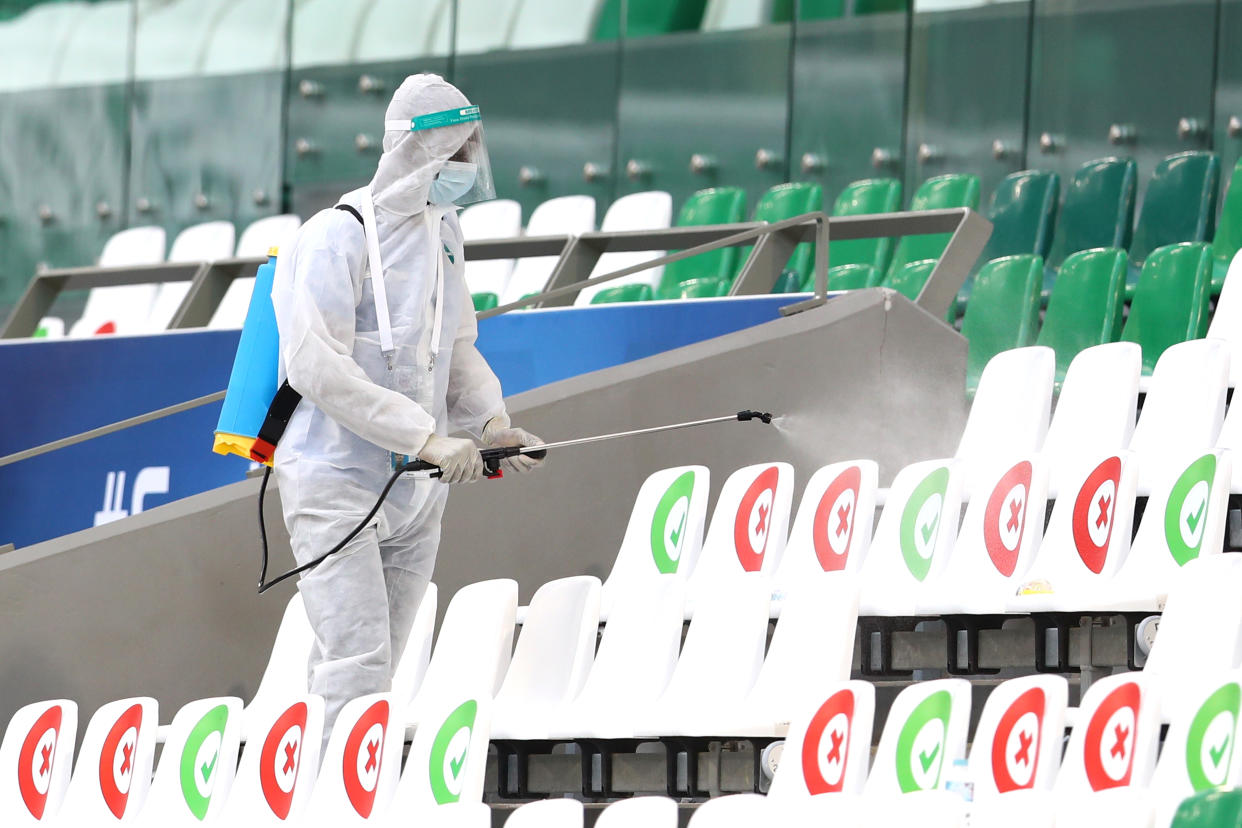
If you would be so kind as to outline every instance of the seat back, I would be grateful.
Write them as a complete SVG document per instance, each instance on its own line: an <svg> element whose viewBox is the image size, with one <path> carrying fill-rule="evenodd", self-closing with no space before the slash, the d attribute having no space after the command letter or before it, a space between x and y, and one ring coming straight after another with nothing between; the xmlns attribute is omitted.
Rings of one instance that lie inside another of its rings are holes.
<svg viewBox="0 0 1242 828"><path fill-rule="evenodd" d="M1059 177L1055 172L1036 170L1025 170L1009 174L1001 181L993 193L987 214L994 227L979 261L987 262L1002 257L1024 254L1033 254L1043 258L1047 256L1051 245L1060 193Z"/></svg>
<svg viewBox="0 0 1242 828"><path fill-rule="evenodd" d="M911 198L909 209L913 211L967 207L978 210L980 198L980 180L976 175L949 174L926 179ZM906 236L899 240L889 271L890 277L911 262L939 258L951 237L951 233Z"/></svg>
<svg viewBox="0 0 1242 828"><path fill-rule="evenodd" d="M1209 291L1211 272L1211 251L1208 243L1188 242L1163 247L1152 252L1144 263L1121 339L1139 343L1144 350L1144 373L1150 373L1166 348L1179 342L1204 337L1208 327Z"/></svg>
<svg viewBox="0 0 1242 828"><path fill-rule="evenodd" d="M969 491L973 492L976 478L988 477L999 466L1007 467L1015 455L1035 453L1042 447L1049 425L1056 355L1047 347L1032 346L1003 351L991 358L983 369L967 421L957 448L956 457L964 463Z"/></svg>
<svg viewBox="0 0 1242 828"><path fill-rule="evenodd" d="M1042 537L1047 498L1048 464L1039 454L1016 457L1012 466L995 476L970 499L952 553L939 577L919 605L924 611L935 613L997 614L1005 612L1005 605L1037 555Z"/></svg>
<svg viewBox="0 0 1242 828"><path fill-rule="evenodd" d="M301 594L295 592L288 602L278 628L269 659L254 695L243 714L243 738L248 740L257 732L255 728L271 718L275 711L285 709L293 700L308 693L308 661L315 637L306 614Z"/></svg>
<svg viewBox="0 0 1242 828"><path fill-rule="evenodd" d="M102 705L92 717L84 734L76 762L76 771L70 780L58 818L58 825L84 825L115 821L132 821L144 804L150 787L158 719L158 704L154 698L141 697L121 700Z"/></svg>
<svg viewBox="0 0 1242 828"><path fill-rule="evenodd" d="M561 0L524 0L519 5L509 37L509 49L536 48L583 43L590 41L603 0L590 0L566 4Z"/></svg>
<svg viewBox="0 0 1242 828"><path fill-rule="evenodd" d="M834 203L831 214L835 217L895 212L901 209L902 189L900 180L895 178L875 178L852 182L843 190ZM877 238L840 241L831 241L829 261L833 268L848 265L869 265L882 274L887 270L894 240L890 238Z"/></svg>
<svg viewBox="0 0 1242 828"><path fill-rule="evenodd" d="M471 692L462 688L437 701L415 733L403 772L389 811L390 820L418 823L431 822L442 807L482 802L493 704L487 692Z"/></svg>
<svg viewBox="0 0 1242 828"><path fill-rule="evenodd" d="M1078 353L1069 365L1041 451L1051 470L1050 493L1054 495L1065 486L1072 485L1071 478L1083 474L1083 465L1096 453L1114 452L1129 446L1135 426L1139 380L1141 369L1141 349L1133 343L1109 343L1088 348Z"/></svg>
<svg viewBox="0 0 1242 828"><path fill-rule="evenodd" d="M969 757L969 773L974 782L974 796L980 799L1014 791L1051 789L1059 766L1068 697L1068 683L1064 677L1052 675L1033 675L1004 681L992 689L984 706L976 730Z"/></svg>
<svg viewBox="0 0 1242 828"><path fill-rule="evenodd" d="M552 716L581 691L593 661L599 621L600 581L593 576L577 576L551 581L540 587L533 596L504 681L496 696L492 727L497 738L545 738Z"/></svg>
<svg viewBox="0 0 1242 828"><path fill-rule="evenodd" d="M650 285L632 283L609 288L605 287L594 293L589 304L594 305L649 301L654 298L654 292Z"/></svg>
<svg viewBox="0 0 1242 828"><path fill-rule="evenodd" d="M395 702L401 710L412 700L424 679L429 664L438 606L438 587L433 583L429 583L419 604L402 652L398 654L393 671L391 690Z"/></svg>
<svg viewBox="0 0 1242 828"><path fill-rule="evenodd" d="M235 775L240 742L242 701L231 696L193 701L181 708L172 720L148 796L140 814L139 823L155 826L189 826L218 817L225 807Z"/></svg>
<svg viewBox="0 0 1242 828"><path fill-rule="evenodd" d="M1187 453L1210 448L1216 444L1224 418L1229 372L1228 344L1217 340L1196 340L1169 347L1157 364L1129 447L1141 457L1140 484L1146 490L1160 478L1181 471L1182 461Z"/></svg>
<svg viewBox="0 0 1242 828"><path fill-rule="evenodd" d="M1234 167L1224 196L1222 208L1212 241L1213 265L1212 293L1217 295L1223 286L1226 274L1239 249L1242 249L1242 159Z"/></svg>
<svg viewBox="0 0 1242 828"><path fill-rule="evenodd" d="M662 574L675 574L680 581L687 579L697 564L702 545L711 472L704 466L681 466L655 472L644 481L635 499L625 534L610 572L603 584L601 600L601 618L608 619L613 605L627 592L645 590L645 585Z"/></svg>
<svg viewBox="0 0 1242 828"><path fill-rule="evenodd" d="M776 185L768 189L761 197L754 210L753 220L758 222L775 223L806 213L823 209L823 193L821 184L808 182L796 182ZM804 283L811 273L814 260L814 246L811 242L796 245L783 270L794 272L798 281ZM753 251L753 245L741 249L737 259L735 278L741 271Z"/></svg>
<svg viewBox="0 0 1242 828"><path fill-rule="evenodd" d="M1234 828L1242 824L1242 789L1217 789L1213 788L1187 797L1178 805L1170 824L1172 828Z"/></svg>
<svg viewBox="0 0 1242 828"><path fill-rule="evenodd" d="M671 220L671 196L665 191L646 191L623 196L612 203L605 215L600 232L617 232L669 228ZM600 285L583 289L575 299L575 306L589 305L597 292L606 289L613 289L632 284L646 285L653 291L661 283L663 266L640 271ZM665 251L608 252L600 256L589 278L601 276L663 256Z"/></svg>
<svg viewBox="0 0 1242 828"><path fill-rule="evenodd" d="M537 206L530 215L526 230L527 236L564 235L578 235L595 230L595 198L585 195L574 195L550 199ZM558 260L559 256L524 257L517 261L505 291L500 298L502 305L514 302L530 294L544 291Z"/></svg>
<svg viewBox="0 0 1242 828"><path fill-rule="evenodd" d="M685 604L685 583L673 575L662 574L649 579L640 590L630 590L620 595L602 633L598 649L581 691L556 718L550 735L560 738L586 737L617 738L633 736L633 711L655 701L666 688L677 664L681 642Z"/></svg>
<svg viewBox="0 0 1242 828"><path fill-rule="evenodd" d="M211 221L188 227L180 232L174 240L166 261L178 263L209 262L232 257L234 248L235 229L231 221ZM145 329L150 332L162 331L168 328L190 289L190 281L166 282L159 285Z"/></svg>
<svg viewBox="0 0 1242 828"><path fill-rule="evenodd" d="M1054 786L1055 794L1060 798L1121 787L1144 788L1148 783L1155 765L1160 729L1160 701L1150 677L1140 672L1110 675L1093 682L1082 698L1075 723Z"/></svg>
<svg viewBox="0 0 1242 828"><path fill-rule="evenodd" d="M76 702L64 699L32 703L20 708L10 720L0 747L0 820L5 825L20 828L53 822L63 802L70 779L77 732L78 709Z"/></svg>
<svg viewBox="0 0 1242 828"><path fill-rule="evenodd" d="M1128 265L1125 251L1115 248L1099 248L1074 253L1062 263L1052 288L1042 326L1036 339L1037 344L1054 348L1057 360L1057 382L1061 383L1072 359L1086 348L1119 340L1122 325L1124 289Z"/></svg>
<svg viewBox="0 0 1242 828"><path fill-rule="evenodd" d="M971 710L970 683L963 679L940 679L912 684L899 693L890 708L864 789L866 796L890 797L896 794L940 789L944 768L951 767L955 760L964 758Z"/></svg>
<svg viewBox="0 0 1242 828"><path fill-rule="evenodd" d="M518 596L518 584L510 579L496 579L470 584L458 590L448 605L427 667L415 697L406 710L406 722L418 722L428 700L443 697L454 688L483 688L477 692L496 693L503 682L511 657Z"/></svg>
<svg viewBox="0 0 1242 828"><path fill-rule="evenodd" d="M88 336L98 333L133 333L144 329L159 287L156 283L95 288L89 292L82 316L70 328L70 336ZM106 268L156 264L164 261L165 243L165 232L162 227L147 226L132 228L116 233L106 242L98 266Z"/></svg>
<svg viewBox="0 0 1242 828"><path fill-rule="evenodd" d="M831 464L816 471L807 483L783 554L774 575L773 598L779 599L808 575L825 571L858 572L871 544L879 466L872 460L857 460Z"/></svg>
<svg viewBox="0 0 1242 828"><path fill-rule="evenodd" d="M1242 603L1235 600L1242 585L1242 563L1235 554L1201 556L1185 564L1170 580L1168 596L1157 635L1143 669L1157 684L1163 705L1173 712L1185 705L1185 694L1192 688L1188 683L1200 678L1209 678L1242 664ZM1213 634L1203 635L1204 629L1211 629Z"/></svg>
<svg viewBox="0 0 1242 828"><path fill-rule="evenodd" d="M990 260L976 276L962 325L962 335L968 340L967 389L970 394L977 388L982 371L987 362L1002 351L1034 345L1039 324L1040 292L1043 281L1043 259L1037 254L1024 254Z"/></svg>
<svg viewBox="0 0 1242 828"><path fill-rule="evenodd" d="M818 694L791 722L782 755L786 758L778 766L768 794L775 800L786 800L827 793L860 794L867 778L875 705L875 687L867 681L851 680L814 688Z"/></svg>
<svg viewBox="0 0 1242 828"><path fill-rule="evenodd" d="M1046 595L1086 595L1116 574L1129 552L1139 464L1131 451L1094 452L1083 457L1073 475L1059 474L1060 488L1038 554L1031 565L1018 592L1019 600L1042 601Z"/></svg>
<svg viewBox="0 0 1242 828"><path fill-rule="evenodd" d="M1220 171L1219 158L1212 152L1190 151L1169 156L1161 161L1154 170L1144 195L1142 209L1134 233L1130 254L1133 261L1142 265L1149 255L1161 247L1182 242L1204 242L1213 236Z"/></svg>
<svg viewBox="0 0 1242 828"><path fill-rule="evenodd" d="M401 772L403 744L403 724L389 693L363 695L346 703L339 714L324 751L319 774L306 807L306 814L314 814L320 824L342 825L358 823L386 812L393 798Z"/></svg>
<svg viewBox="0 0 1242 828"><path fill-rule="evenodd" d="M254 721L254 727L244 749L228 799L219 821L226 825L243 824L257 828L271 828L295 821L304 813L318 774L324 723L324 702L321 696L306 694L291 700L287 707L275 709L260 721Z"/></svg>
<svg viewBox="0 0 1242 828"><path fill-rule="evenodd" d="M1195 689L1186 695L1187 703L1176 709L1165 708L1170 725L1151 780L1151 788L1157 799L1157 824L1169 825L1182 800L1197 793L1223 787L1235 787L1242 776L1242 767L1235 759L1239 715L1242 704L1242 673L1234 670L1192 683Z"/></svg>
<svg viewBox="0 0 1242 828"><path fill-rule="evenodd" d="M1242 441L1242 405L1230 405L1216 443L1217 448L1228 449L1238 460L1231 462L1232 470L1230 488L1231 493L1242 494Z"/></svg>
<svg viewBox="0 0 1242 828"><path fill-rule="evenodd" d="M1067 187L1048 261L1054 267L1059 266L1069 256L1080 251L1095 248L1110 248L1129 249L1134 219L1137 167L1131 158L1105 158L1085 163L1075 172Z"/></svg>
<svg viewBox="0 0 1242 828"><path fill-rule="evenodd" d="M678 806L675 800L662 796L638 796L633 798L619 800L609 804L601 811L595 824L597 828L675 828L678 824Z"/></svg>
<svg viewBox="0 0 1242 828"><path fill-rule="evenodd" d="M923 259L904 263L900 266L893 264L881 285L891 288L913 302L917 300L937 263L938 259Z"/></svg>
<svg viewBox="0 0 1242 828"><path fill-rule="evenodd" d="M847 264L830 267L827 276L827 289L831 291L844 290L850 290L877 286L881 283L884 271L872 265L862 264ZM813 279L801 287L806 290L812 290L814 286Z"/></svg>
<svg viewBox="0 0 1242 828"><path fill-rule="evenodd" d="M636 38L697 29L703 17L705 0L639 0L623 3L618 0L605 0L602 5L593 39L598 41L618 39L619 35L620 15L616 9L624 9L626 13L625 30L626 38Z"/></svg>
<svg viewBox="0 0 1242 828"><path fill-rule="evenodd" d="M289 246L301 224L300 216L291 214L283 214L259 219L250 224L242 233L238 241L234 255L239 258L254 258L265 257L272 248L283 249ZM240 328L244 323L255 281L254 277L246 277L233 280L207 326L212 329L231 328Z"/></svg>
<svg viewBox="0 0 1242 828"><path fill-rule="evenodd" d="M683 204L674 225L680 227L728 224L743 221L745 213L746 191L739 187L723 187L701 190L694 193ZM683 298L679 287L687 281L708 279L729 282L736 269L738 247L729 247L695 256L666 265L657 292L658 298Z"/></svg>
<svg viewBox="0 0 1242 828"><path fill-rule="evenodd" d="M571 799L546 799L526 803L515 809L504 822L505 828L582 828L584 821L584 808L582 802Z"/></svg>
<svg viewBox="0 0 1242 828"><path fill-rule="evenodd" d="M467 241L482 239L515 238L521 235L521 205L516 201L508 199L499 199L471 205L458 216L463 237ZM465 265L465 278L468 289L473 293L491 293L498 296L504 292L513 271L515 260L507 259L472 260L467 259Z"/></svg>
<svg viewBox="0 0 1242 828"><path fill-rule="evenodd" d="M899 471L889 491L889 496L878 522L873 542L860 570L862 592L859 612L866 615L890 616L915 614L921 586L926 580L939 574L949 556L957 533L962 495L961 464L951 458L914 463Z"/></svg>
<svg viewBox="0 0 1242 828"><path fill-rule="evenodd" d="M807 574L800 583L792 587L782 602L780 616L768 646L763 665L747 698L747 712L763 716L764 721L787 722L804 708L823 687L849 679L858 617L859 584L856 577L845 573L821 571Z"/></svg>
<svg viewBox="0 0 1242 828"><path fill-rule="evenodd" d="M1207 338L1220 339L1229 343L1231 353L1230 366L1230 387L1237 387L1242 381L1242 255L1235 255L1228 272L1228 277L1224 279L1214 313L1207 332Z"/></svg>
<svg viewBox="0 0 1242 828"><path fill-rule="evenodd" d="M693 604L705 592L715 589L718 584L746 573L772 574L778 566L786 544L794 483L792 466L787 463L765 463L745 467L731 474L720 491L699 559L689 579L689 601Z"/></svg>

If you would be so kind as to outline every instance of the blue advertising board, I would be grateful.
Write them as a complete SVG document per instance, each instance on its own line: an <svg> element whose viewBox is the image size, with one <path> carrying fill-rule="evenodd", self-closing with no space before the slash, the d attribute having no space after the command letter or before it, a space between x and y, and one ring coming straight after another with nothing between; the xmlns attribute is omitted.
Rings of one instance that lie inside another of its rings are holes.
<svg viewBox="0 0 1242 828"><path fill-rule="evenodd" d="M239 335L237 330L172 332L151 336L2 342L0 351L0 457L15 452L222 390L227 384ZM0 544L27 545L131 515L168 502L243 479L251 464L240 458L215 455L210 448L221 405L217 402L0 468ZM776 319L790 296L569 308L501 315L481 322L478 344L509 394L636 359Z"/></svg>

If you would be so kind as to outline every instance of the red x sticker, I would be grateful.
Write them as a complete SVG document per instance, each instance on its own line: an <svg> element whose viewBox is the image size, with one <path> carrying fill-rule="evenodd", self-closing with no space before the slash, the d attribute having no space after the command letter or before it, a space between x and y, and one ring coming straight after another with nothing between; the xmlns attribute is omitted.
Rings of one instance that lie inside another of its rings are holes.
<svg viewBox="0 0 1242 828"><path fill-rule="evenodd" d="M1088 725L1084 745L1084 764L1088 781L1093 791L1129 785L1132 770L1137 721L1140 711L1141 691L1135 682L1125 682L1113 690L1096 709Z"/></svg>
<svg viewBox="0 0 1242 828"><path fill-rule="evenodd" d="M387 701L379 699L358 720L353 727L346 742L343 759L343 773L347 795L356 812L365 819L369 817L373 808L378 784L383 749L389 717L389 706Z"/></svg>
<svg viewBox="0 0 1242 828"><path fill-rule="evenodd" d="M41 820L46 807L63 713L61 705L51 705L39 716L28 732L18 756L18 787L25 805L36 820Z"/></svg>
<svg viewBox="0 0 1242 828"><path fill-rule="evenodd" d="M305 702L298 702L287 709L276 721L267 735L261 754L259 767L261 786L265 799L275 815L282 820L286 819L290 810L299 772L308 713Z"/></svg>
<svg viewBox="0 0 1242 828"><path fill-rule="evenodd" d="M770 530L776 489L779 478L779 468L774 466L764 470L756 477L741 500L735 519L735 545L737 556L744 570L753 572L761 570Z"/></svg>
<svg viewBox="0 0 1242 828"><path fill-rule="evenodd" d="M845 688L830 696L821 706L812 718L804 737L801 756L804 779L809 792L813 794L840 792L844 783L855 705L853 692Z"/></svg>
<svg viewBox="0 0 1242 828"><path fill-rule="evenodd" d="M1112 532L1121 470L1120 457L1112 456L1100 463L1087 478L1078 492L1072 517L1072 532L1075 545L1080 557L1089 570L1099 575L1105 564Z"/></svg>
<svg viewBox="0 0 1242 828"><path fill-rule="evenodd" d="M1017 565L1025 523L1033 466L1027 461L1022 461L1008 470L995 486L989 498L985 511L983 527L985 547L994 565L1001 574L1007 577L1013 575Z"/></svg>
<svg viewBox="0 0 1242 828"><path fill-rule="evenodd" d="M105 739L100 757L99 776L102 795L109 809L117 819L123 818L126 808L137 761L137 743L142 725L143 712L141 704L133 704L116 720Z"/></svg>
<svg viewBox="0 0 1242 828"><path fill-rule="evenodd" d="M1032 788L1040 752L1042 726L1045 709L1045 693L1040 687L1033 687L1018 696L1001 717L993 737L991 757L994 781L999 792Z"/></svg>
<svg viewBox="0 0 1242 828"><path fill-rule="evenodd" d="M861 469L857 466L850 466L837 475L825 491L818 505L812 526L812 538L816 556L822 568L826 571L842 570L846 567L857 517L856 513L861 483Z"/></svg>

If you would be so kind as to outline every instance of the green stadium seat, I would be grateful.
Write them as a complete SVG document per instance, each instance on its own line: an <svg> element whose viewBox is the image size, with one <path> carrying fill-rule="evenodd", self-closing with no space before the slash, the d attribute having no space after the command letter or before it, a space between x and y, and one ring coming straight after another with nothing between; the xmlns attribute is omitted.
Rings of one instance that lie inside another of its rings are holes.
<svg viewBox="0 0 1242 828"><path fill-rule="evenodd" d="M976 276L973 291L963 319L961 332L968 341L967 394L973 396L984 367L991 358L1002 351L1032 345L1037 335L1043 274L1043 258L1033 253L998 258L988 262Z"/></svg>
<svg viewBox="0 0 1242 828"><path fill-rule="evenodd" d="M1140 267L1151 252L1160 247L1181 242L1199 242L1209 240L1212 235L1220 173L1218 156L1209 152L1184 152L1166 157L1156 168L1147 187L1130 251L1132 268Z"/></svg>
<svg viewBox="0 0 1242 828"><path fill-rule="evenodd" d="M1224 200L1223 206L1215 232L1213 243L1214 266L1212 280L1212 296L1218 296L1221 290L1230 264L1234 256L1242 246L1242 160L1233 169Z"/></svg>
<svg viewBox="0 0 1242 828"><path fill-rule="evenodd" d="M766 191L756 206L753 217L753 221L773 223L822 209L823 192L820 184L806 182L778 184ZM795 271L801 283L811 273L814 259L814 244L804 243L796 246L786 266L786 270ZM741 250L738 256L734 279L744 266L753 248L747 247Z"/></svg>
<svg viewBox="0 0 1242 828"><path fill-rule="evenodd" d="M627 38L637 38L683 31L698 30L702 21L706 0L629 0L624 4L619 0L604 0L600 10L594 39L598 41L615 40L620 37L620 21L622 8L626 10L625 32Z"/></svg>
<svg viewBox="0 0 1242 828"><path fill-rule="evenodd" d="M831 291L849 290L879 286L883 277L883 270L876 266L868 264L844 264L830 267L827 276L827 289ZM813 276L808 278L808 290L813 288Z"/></svg>
<svg viewBox="0 0 1242 828"><path fill-rule="evenodd" d="M1121 339L1137 343L1143 348L1143 373L1149 376L1158 359L1167 347L1180 342L1203 337L1207 331L1210 281L1212 265L1210 244L1200 242L1185 242L1162 247L1153 251L1144 263Z"/></svg>
<svg viewBox="0 0 1242 828"><path fill-rule="evenodd" d="M933 258L907 262L900 267L892 270L884 281L883 286L893 289L912 301L916 301L938 260Z"/></svg>
<svg viewBox="0 0 1242 828"><path fill-rule="evenodd" d="M1060 193L1059 178L1056 173L1037 170L1027 170L1011 174L1001 181L993 195L987 214L994 226L980 261L989 262L1002 257L1032 254L1045 258L1050 250Z"/></svg>
<svg viewBox="0 0 1242 828"><path fill-rule="evenodd" d="M1183 800L1174 815L1170 828L1242 828L1242 789L1210 789L1190 796Z"/></svg>
<svg viewBox="0 0 1242 828"><path fill-rule="evenodd" d="M742 222L745 215L746 192L743 188L728 187L701 190L690 196L682 206L674 226L681 227L726 224ZM665 266L657 294L659 298L675 298L679 295L679 285L689 280L700 279L730 280L737 268L738 248L731 247L697 255Z"/></svg>
<svg viewBox="0 0 1242 828"><path fill-rule="evenodd" d="M802 0L798 5L798 19L802 21L836 19L846 16L847 10L847 0Z"/></svg>
<svg viewBox="0 0 1242 828"><path fill-rule="evenodd" d="M1133 159L1105 158L1085 163L1077 170L1068 184L1047 264L1056 269L1071 255L1079 251L1096 248L1129 248L1134 215L1137 168Z"/></svg>
<svg viewBox="0 0 1242 828"><path fill-rule="evenodd" d="M790 270L785 270L778 277L771 292L774 294L787 293L796 293L807 289L803 284L802 278L796 273ZM809 280L813 283L813 278Z"/></svg>
<svg viewBox="0 0 1242 828"><path fill-rule="evenodd" d="M731 284L730 279L724 278L705 277L686 280L662 295L658 298L667 299L713 298L727 295Z"/></svg>
<svg viewBox="0 0 1242 828"><path fill-rule="evenodd" d="M497 294L490 292L472 293L473 306L476 312L493 309L497 307L499 303Z"/></svg>
<svg viewBox="0 0 1242 828"><path fill-rule="evenodd" d="M966 207L978 209L980 197L980 184L978 176L966 174L948 174L927 179L919 188L911 199L909 210L914 211ZM904 236L898 243L889 271L890 279L913 262L938 259L951 238L951 233Z"/></svg>
<svg viewBox="0 0 1242 828"><path fill-rule="evenodd" d="M649 285L641 283L633 283L599 291L592 299L590 304L609 304L616 303L649 301L654 298L653 291Z"/></svg>
<svg viewBox="0 0 1242 828"><path fill-rule="evenodd" d="M1081 351L1096 345L1117 341L1121 333L1123 310L1123 293L1127 270L1127 256L1125 251L1117 248L1099 248L1074 253L1062 263L1052 288L1043 324L1035 344L1050 347L1056 352L1056 384L1060 385L1073 358Z"/></svg>
<svg viewBox="0 0 1242 828"><path fill-rule="evenodd" d="M900 180L889 178L878 178L856 181L847 186L835 201L831 216L848 216L894 212L901 209L902 189ZM874 266L882 273L887 269L893 246L891 238L830 241L829 266L861 264Z"/></svg>

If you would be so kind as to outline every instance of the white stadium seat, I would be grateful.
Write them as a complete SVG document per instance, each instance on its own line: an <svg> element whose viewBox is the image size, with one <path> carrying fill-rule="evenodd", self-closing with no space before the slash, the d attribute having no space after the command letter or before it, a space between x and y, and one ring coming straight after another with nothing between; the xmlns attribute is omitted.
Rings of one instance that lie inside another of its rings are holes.
<svg viewBox="0 0 1242 828"><path fill-rule="evenodd" d="M606 624L590 671L580 693L561 708L547 734L552 738L620 739L634 737L634 715L656 700L666 689L677 663L682 636L685 595L684 583L673 574L661 574L645 581L643 588L627 591L620 596Z"/></svg>
<svg viewBox="0 0 1242 828"><path fill-rule="evenodd" d="M492 736L497 739L546 739L558 710L581 691L593 661L599 622L600 581L592 576L576 576L552 581L540 587L533 596L503 684L496 695L492 721Z"/></svg>
<svg viewBox="0 0 1242 828"><path fill-rule="evenodd" d="M514 810L504 822L505 828L583 828L584 812L582 803L573 799L547 799L524 804Z"/></svg>
<svg viewBox="0 0 1242 828"><path fill-rule="evenodd" d="M678 807L676 801L670 798L661 796L640 796L614 802L608 805L600 814L595 824L595 828L678 828Z"/></svg>
<svg viewBox="0 0 1242 828"><path fill-rule="evenodd" d="M403 651L396 655L393 669L392 692L396 705L403 708L413 699L425 677L431 654L435 622L438 606L438 587L433 583L429 583L413 620Z"/></svg>
<svg viewBox="0 0 1242 828"><path fill-rule="evenodd" d="M787 540L794 485L793 467L786 462L752 464L733 472L723 483L697 562L689 575L686 612L689 619L701 597L725 583L749 574L762 575L762 580L751 578L747 580L770 592L772 575L779 565Z"/></svg>
<svg viewBox="0 0 1242 828"><path fill-rule="evenodd" d="M266 257L272 248L280 249L290 244L301 225L301 218L292 214L283 214L259 219L251 223L241 235L234 254L238 258L251 258ZM228 328L240 328L244 323L256 277L246 277L233 280L207 326L213 329Z"/></svg>
<svg viewBox="0 0 1242 828"><path fill-rule="evenodd" d="M343 826L366 825L373 815L380 816L386 812L393 798L401 772L403 745L402 728L390 694L381 693L362 696L349 702L342 708L324 751L320 772L307 804L301 824L306 827L339 828Z"/></svg>
<svg viewBox="0 0 1242 828"><path fill-rule="evenodd" d="M263 723L269 721L276 712L283 710L296 699L307 693L309 656L314 642L314 635L307 618L301 594L296 592L289 600L279 625L268 662L252 700L246 706L243 716L242 739L248 741L262 732Z"/></svg>
<svg viewBox="0 0 1242 828"><path fill-rule="evenodd" d="M674 575L678 580L685 581L693 571L701 553L711 472L704 466L683 466L656 471L645 480L636 496L624 536L610 572L602 585L600 621L610 620L613 606L629 593L644 593L648 584L666 574Z"/></svg>
<svg viewBox="0 0 1242 828"><path fill-rule="evenodd" d="M143 807L150 787L158 722L158 704L155 699L142 697L119 700L104 705L96 711L86 729L74 770L56 823L66 826L101 824L116 821L132 821Z"/></svg>
<svg viewBox="0 0 1242 828"><path fill-rule="evenodd" d="M235 775L240 742L242 701L231 696L193 701L181 708L173 718L148 795L137 820L137 825L173 828L210 823L220 824L219 817L226 805Z"/></svg>
<svg viewBox="0 0 1242 828"><path fill-rule="evenodd" d="M1127 786L1142 788L1148 786L1155 765L1160 731L1160 702L1151 676L1140 671L1107 676L1092 683L1080 702L1076 720L1053 787L1053 794L1059 798Z"/></svg>
<svg viewBox="0 0 1242 828"><path fill-rule="evenodd" d="M70 328L69 335L76 337L112 332L122 334L141 332L144 328L158 289L157 284L138 284L122 286L95 288L90 291L82 316ZM100 267L109 268L157 264L165 260L165 232L162 227L144 226L120 231L109 238L103 249L98 263Z"/></svg>
<svg viewBox="0 0 1242 828"><path fill-rule="evenodd" d="M688 822L688 828L752 828L763 825L771 824L772 813L766 796L751 793L742 793L710 799L697 807Z"/></svg>
<svg viewBox="0 0 1242 828"><path fill-rule="evenodd" d="M506 199L498 199L472 205L463 210L459 217L460 226L465 240L516 238L521 235L521 206L517 201ZM504 293L515 266L515 259L475 260L466 259L465 278L467 286L471 293L493 293L499 298Z"/></svg>
<svg viewBox="0 0 1242 828"><path fill-rule="evenodd" d="M866 681L852 680L815 688L817 693L792 720L769 792L773 799L796 800L841 793L854 796L861 794L868 775L875 710L875 686Z"/></svg>
<svg viewBox="0 0 1242 828"><path fill-rule="evenodd" d="M831 464L816 471L805 486L784 552L773 576L773 603L776 607L787 592L809 574L827 571L857 573L871 544L879 466L872 460L856 460Z"/></svg>
<svg viewBox="0 0 1242 828"><path fill-rule="evenodd" d="M1065 678L1055 675L1033 675L1004 681L992 689L981 713L970 751L969 768L975 800L1002 797L1016 791L1051 789L1060 765L1068 698L1068 684Z"/></svg>
<svg viewBox="0 0 1242 828"><path fill-rule="evenodd" d="M11 828L20 828L52 823L60 809L70 780L77 732L78 706L66 698L33 703L20 708L10 720L0 746L0 823Z"/></svg>
<svg viewBox="0 0 1242 828"><path fill-rule="evenodd" d="M948 559L957 533L962 495L962 465L952 458L914 463L897 473L877 525L871 547L859 571L861 590L859 613L865 616L907 616L916 614L923 592L923 582L939 573Z"/></svg>
<svg viewBox="0 0 1242 828"><path fill-rule="evenodd" d="M168 254L167 262L174 263L210 262L231 257L234 249L235 229L231 221L213 221L190 226L180 232L174 240ZM190 281L166 282L159 285L146 326L146 332L159 332L168 328L190 289Z"/></svg>
<svg viewBox="0 0 1242 828"><path fill-rule="evenodd" d="M601 227L601 232L617 232L639 230L664 229L669 227L672 219L672 202L669 193L661 191L646 191L623 196L612 203L605 215ZM661 266L648 269L596 286L586 288L580 291L574 302L575 306L589 305L598 292L628 284L647 284L654 288L659 285L663 270ZM663 256L665 251L606 252L599 259L589 277L597 277Z"/></svg>
<svg viewBox="0 0 1242 828"><path fill-rule="evenodd" d="M1242 494L1242 457L1237 456L1242 452L1242 404L1230 404L1216 444L1218 448L1229 450L1233 456L1238 458L1236 462L1231 463L1232 471L1230 479L1230 493L1235 494Z"/></svg>
<svg viewBox="0 0 1242 828"><path fill-rule="evenodd" d="M550 199L539 204L532 212L528 220L525 235L531 237L562 235L577 236L595 229L596 204L593 197L585 195L572 195ZM518 260L504 293L500 298L501 305L517 301L531 294L542 292L547 289L548 282L557 263L558 256L524 257Z"/></svg>
<svg viewBox="0 0 1242 828"><path fill-rule="evenodd" d="M296 824L304 812L318 775L324 723L324 702L320 696L310 694L291 699L287 707L274 709L261 720L247 719L254 726L241 758L226 806L218 821L222 825L245 825L254 828L272 828L287 824Z"/></svg>
<svg viewBox="0 0 1242 828"><path fill-rule="evenodd" d="M1223 340L1228 343L1231 356L1230 365L1230 387L1237 387L1242 381L1242 249L1232 259L1207 332L1207 338Z"/></svg>
<svg viewBox="0 0 1242 828"><path fill-rule="evenodd" d="M495 694L501 687L511 658L518 591L517 583L510 579L494 579L465 586L457 592L447 606L429 662L415 696L405 709L404 720L410 726L418 723L427 705L455 690L480 687L480 693Z"/></svg>

